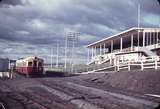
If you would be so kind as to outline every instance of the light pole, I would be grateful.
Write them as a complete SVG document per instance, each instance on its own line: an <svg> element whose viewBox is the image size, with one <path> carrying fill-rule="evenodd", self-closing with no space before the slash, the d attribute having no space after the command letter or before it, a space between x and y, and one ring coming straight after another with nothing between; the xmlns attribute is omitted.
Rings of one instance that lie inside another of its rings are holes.
<svg viewBox="0 0 160 109"><path fill-rule="evenodd" d="M67 45L68 41L67 34L65 34L65 67L64 65L65 69L66 72L67 65L66 67L67 61Z"/></svg>
<svg viewBox="0 0 160 109"><path fill-rule="evenodd" d="M140 44L139 41L139 35L140 23L140 4L138 4L138 49Z"/></svg>
<svg viewBox="0 0 160 109"><path fill-rule="evenodd" d="M75 42L79 41L78 40L78 36L81 34L78 32L69 32L66 34L65 45L65 70L66 70L67 56L67 47L69 44L67 43L71 42L72 46L71 55L71 61L70 59L71 67L71 72L73 72L73 66L74 62L73 64L74 57L74 54L77 52L73 49L75 49Z"/></svg>
<svg viewBox="0 0 160 109"><path fill-rule="evenodd" d="M56 66L58 69L59 57L59 42L57 40L57 57L56 62Z"/></svg>
<svg viewBox="0 0 160 109"><path fill-rule="evenodd" d="M51 47L51 70L53 67L53 49Z"/></svg>

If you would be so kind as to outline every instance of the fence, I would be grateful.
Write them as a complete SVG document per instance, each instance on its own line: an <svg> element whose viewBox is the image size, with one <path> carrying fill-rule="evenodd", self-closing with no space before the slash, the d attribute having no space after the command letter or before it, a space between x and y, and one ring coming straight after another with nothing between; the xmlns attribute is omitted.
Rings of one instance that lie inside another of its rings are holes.
<svg viewBox="0 0 160 109"><path fill-rule="evenodd" d="M118 58L115 59L113 64L110 64L110 62L108 62L101 64L94 64L90 65L82 64L77 64L76 66L76 64L72 67L71 65L67 65L67 67L65 70L63 66L57 68L55 67L51 68L53 69L49 68L45 68L48 70L58 71L63 72L78 73L85 72L97 72L106 70L115 71L126 70L130 71L133 66L139 66L142 71L145 69L156 69L160 68L160 57L156 56L151 56L153 57L140 57L139 59L135 60L131 60L125 61L121 60Z"/></svg>
<svg viewBox="0 0 160 109"><path fill-rule="evenodd" d="M142 57L135 61L125 61L125 62L118 60L116 64L117 71L120 71L122 69L128 69L129 72L131 70L131 66L140 66L142 71L145 69L158 69L160 66L160 57L156 56L152 57Z"/></svg>

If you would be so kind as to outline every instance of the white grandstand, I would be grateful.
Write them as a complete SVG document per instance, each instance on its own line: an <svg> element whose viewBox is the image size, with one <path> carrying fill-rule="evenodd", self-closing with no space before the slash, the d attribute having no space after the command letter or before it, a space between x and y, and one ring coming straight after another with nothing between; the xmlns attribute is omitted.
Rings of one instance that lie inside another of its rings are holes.
<svg viewBox="0 0 160 109"><path fill-rule="evenodd" d="M153 57L157 59L158 56L160 56L160 28L132 28L117 34L103 39L96 42L92 43L87 46L89 48L88 57L88 65L95 64L96 66L96 64L100 65L106 63L111 66L117 66L117 63L123 63L130 62L134 63L138 62L143 59L152 58L153 60Z"/></svg>

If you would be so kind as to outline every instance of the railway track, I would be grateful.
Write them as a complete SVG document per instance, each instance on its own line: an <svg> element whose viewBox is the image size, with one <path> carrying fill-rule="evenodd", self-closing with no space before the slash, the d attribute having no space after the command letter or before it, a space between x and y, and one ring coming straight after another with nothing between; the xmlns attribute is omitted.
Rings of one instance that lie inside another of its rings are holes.
<svg viewBox="0 0 160 109"><path fill-rule="evenodd" d="M120 94L108 92L98 89L90 87L88 87L73 83L69 82L65 82L59 81L60 82L52 81L53 82L45 81L41 81L41 83L45 86L40 86L48 90L49 88L50 92L52 90L60 91L52 94L59 95L62 92L68 95L71 95L72 97L72 99L82 99L87 102L100 108L104 108L104 109L108 108L113 109L148 109L152 109L158 106L160 104L155 102L154 102L138 98L132 97L133 96L128 96ZM58 92L59 94L57 94ZM85 109L85 107L83 108ZM87 107L86 109L88 109Z"/></svg>
<svg viewBox="0 0 160 109"><path fill-rule="evenodd" d="M0 109L6 109L6 106L5 108L4 103L0 102Z"/></svg>
<svg viewBox="0 0 160 109"><path fill-rule="evenodd" d="M0 96L1 99L3 99L3 102L0 102L0 109L53 109L51 108L58 109L76 109L74 108L72 107L74 106L69 106L71 105L66 103L66 104L59 102L59 103L55 101L61 101L58 97L54 96L50 96L55 99L53 101L50 97L49 99L49 95L46 96L42 94L44 92L34 93L36 92L32 90L32 91L21 92L17 93L13 92L15 93L10 93L4 94L6 95L2 97Z"/></svg>
<svg viewBox="0 0 160 109"><path fill-rule="evenodd" d="M23 95L18 93L19 94L15 93L13 95L13 93L11 94L5 94L7 95L0 99L3 99L3 103L0 103L0 104L2 108L3 109L30 109L34 107L36 107L40 109L46 109L48 108L44 108L44 106L38 102L33 99L30 98L32 97L26 96L25 97L23 93ZM42 108L39 108L40 107Z"/></svg>
<svg viewBox="0 0 160 109"><path fill-rule="evenodd" d="M29 91L27 90L21 90L21 89L25 88L21 86L29 86L33 84L38 83L32 79L28 79L22 78L20 76L19 80L16 79L12 81L13 80L9 80L7 83L5 83L3 82L3 85L2 90L0 86L0 109L34 109L53 109L51 108L58 109L76 109L70 104L69 104L61 102L59 101L63 101L62 100L55 96L51 96L49 93L41 91L42 90L33 90L33 89ZM10 81L12 82L12 84L11 85ZM2 82L2 81L1 80L0 85ZM16 84L18 85L15 85Z"/></svg>
<svg viewBox="0 0 160 109"><path fill-rule="evenodd" d="M3 95L4 100L5 101L1 103L5 105L0 105L2 107L4 106L5 108L10 109L50 109L54 108L55 109L155 109L160 105L156 102L150 101L145 99L133 97L134 96L124 95L119 93L115 93L96 88L94 88L90 86L81 85L72 81L63 81L63 79L35 78L20 78L12 81L10 81L4 86L6 86L11 89L10 90L8 89L9 93L7 92L4 97ZM15 83L18 86L13 87ZM8 86L6 85L10 85L10 87ZM14 108L14 104L16 104L15 106ZM7 99L4 98L6 97Z"/></svg>

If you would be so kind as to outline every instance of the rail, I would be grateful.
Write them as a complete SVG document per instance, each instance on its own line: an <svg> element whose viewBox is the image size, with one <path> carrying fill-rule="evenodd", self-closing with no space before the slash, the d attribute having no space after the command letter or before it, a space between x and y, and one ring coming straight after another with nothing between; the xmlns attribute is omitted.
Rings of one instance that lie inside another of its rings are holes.
<svg viewBox="0 0 160 109"><path fill-rule="evenodd" d="M3 108L1 109L6 109L4 105L2 105L4 104L0 102L0 109Z"/></svg>
<svg viewBox="0 0 160 109"><path fill-rule="evenodd" d="M140 66L142 71L145 69L156 69L156 71L159 67L160 69L160 57L156 56L151 56L153 57L145 57L147 58L143 57L142 57L135 61L125 61L125 62L118 60L116 64L116 68L118 72L119 71L122 69L128 69L129 72L131 70L131 66Z"/></svg>

